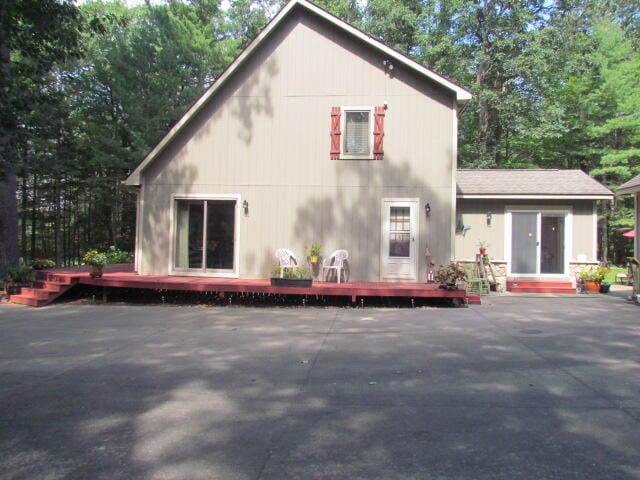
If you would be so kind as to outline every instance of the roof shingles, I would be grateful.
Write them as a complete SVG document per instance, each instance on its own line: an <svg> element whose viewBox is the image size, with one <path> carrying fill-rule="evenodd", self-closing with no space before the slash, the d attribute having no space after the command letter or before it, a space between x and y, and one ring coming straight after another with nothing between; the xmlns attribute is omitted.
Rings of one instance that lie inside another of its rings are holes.
<svg viewBox="0 0 640 480"><path fill-rule="evenodd" d="M612 197L613 193L607 188L580 170L538 169L490 169L466 170L457 170L457 196L464 196L474 195L491 197L495 195L532 196L544 195L553 196L607 196Z"/></svg>
<svg viewBox="0 0 640 480"><path fill-rule="evenodd" d="M636 176L619 187L615 193L619 195L631 193L635 193L640 191L640 175Z"/></svg>

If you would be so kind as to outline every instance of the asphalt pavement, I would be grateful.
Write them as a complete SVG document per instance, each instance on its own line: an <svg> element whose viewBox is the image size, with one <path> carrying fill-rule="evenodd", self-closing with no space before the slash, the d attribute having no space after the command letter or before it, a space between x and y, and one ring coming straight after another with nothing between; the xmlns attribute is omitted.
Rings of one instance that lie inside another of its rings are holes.
<svg viewBox="0 0 640 480"><path fill-rule="evenodd" d="M640 479L640 308L616 296L574 297L494 297L477 307L440 309L278 308L79 305L55 305L39 309L0 305L0 479L261 479L563 479Z"/></svg>

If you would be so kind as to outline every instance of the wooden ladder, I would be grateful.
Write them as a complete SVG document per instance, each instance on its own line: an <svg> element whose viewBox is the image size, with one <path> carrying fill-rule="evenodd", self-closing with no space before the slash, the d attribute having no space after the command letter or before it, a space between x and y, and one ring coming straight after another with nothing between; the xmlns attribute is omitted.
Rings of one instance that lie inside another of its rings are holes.
<svg viewBox="0 0 640 480"><path fill-rule="evenodd" d="M487 281L491 285L495 287L497 282L494 270L491 262L485 263L484 260L484 255L477 253L476 256L476 263L475 267L476 271L476 276Z"/></svg>

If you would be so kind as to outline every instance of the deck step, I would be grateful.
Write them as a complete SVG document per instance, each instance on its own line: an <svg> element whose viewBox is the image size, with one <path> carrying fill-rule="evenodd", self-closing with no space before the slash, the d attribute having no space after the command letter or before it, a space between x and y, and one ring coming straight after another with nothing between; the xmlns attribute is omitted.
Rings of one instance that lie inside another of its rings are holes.
<svg viewBox="0 0 640 480"><path fill-rule="evenodd" d="M468 293L467 296L467 303L470 305L481 305L481 299L480 295Z"/></svg>
<svg viewBox="0 0 640 480"><path fill-rule="evenodd" d="M520 280L514 279L507 281L507 291L514 293L529 293L562 294L576 294L576 287L569 281L555 280Z"/></svg>
<svg viewBox="0 0 640 480"><path fill-rule="evenodd" d="M20 295L10 295L10 303L25 305L35 307L40 307L45 305L49 303L49 301L40 299L30 295L18 294Z"/></svg>
<svg viewBox="0 0 640 480"><path fill-rule="evenodd" d="M70 280L64 283L55 281L37 280L32 288L22 288L20 294L16 295L11 295L9 299L12 303L27 305L35 307L39 307L47 305L52 302L61 295L74 286L76 282Z"/></svg>

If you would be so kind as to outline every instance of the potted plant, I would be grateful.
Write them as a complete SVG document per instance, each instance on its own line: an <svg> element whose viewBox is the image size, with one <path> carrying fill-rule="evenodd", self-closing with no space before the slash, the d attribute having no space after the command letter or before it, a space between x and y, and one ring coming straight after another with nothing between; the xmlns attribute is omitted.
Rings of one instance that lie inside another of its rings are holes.
<svg viewBox="0 0 640 480"><path fill-rule="evenodd" d="M484 256L486 253L488 245L487 242L483 241L479 241L478 245L479 249L479 253Z"/></svg>
<svg viewBox="0 0 640 480"><path fill-rule="evenodd" d="M308 287L312 287L312 270L304 266L290 269L289 268L282 270L282 278L280 277L281 273L281 267L277 266L272 270L271 275L270 282L272 286Z"/></svg>
<svg viewBox="0 0 640 480"><path fill-rule="evenodd" d="M31 267L35 270L41 270L55 267L55 262L52 260L47 258L41 257L42 258L37 258L31 262Z"/></svg>
<svg viewBox="0 0 640 480"><path fill-rule="evenodd" d="M103 270L105 266L108 262L107 255L98 251L94 249L84 253L83 260L87 265L91 265L93 268L89 275L93 278L100 278L103 274Z"/></svg>
<svg viewBox="0 0 640 480"><path fill-rule="evenodd" d="M450 262L446 265L440 265L435 274L435 280L442 285L439 287L452 290L457 289L457 283L460 281L465 281L467 277L467 274L464 268L456 262Z"/></svg>
<svg viewBox="0 0 640 480"><path fill-rule="evenodd" d="M602 283L608 271L608 268L600 266L596 268L586 269L581 270L579 274L584 284L584 288L591 293L600 293Z"/></svg>
<svg viewBox="0 0 640 480"><path fill-rule="evenodd" d="M319 258L322 246L319 244L311 244L311 246L307 249L309 257L309 262L312 264L316 264L319 262Z"/></svg>
<svg viewBox="0 0 640 480"><path fill-rule="evenodd" d="M23 264L16 268L12 268L8 269L5 279L5 290L8 295L16 295L20 294L23 287L30 287L35 277L35 273L32 268Z"/></svg>

